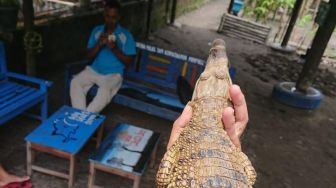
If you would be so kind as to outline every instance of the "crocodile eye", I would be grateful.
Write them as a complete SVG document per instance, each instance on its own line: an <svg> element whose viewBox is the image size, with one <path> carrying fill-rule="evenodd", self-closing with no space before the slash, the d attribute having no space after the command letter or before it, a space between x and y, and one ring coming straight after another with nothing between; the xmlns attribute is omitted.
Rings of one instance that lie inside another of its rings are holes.
<svg viewBox="0 0 336 188"><path fill-rule="evenodd" d="M200 80L206 80L210 77L210 73L208 72L203 72L200 76Z"/></svg>
<svg viewBox="0 0 336 188"><path fill-rule="evenodd" d="M226 76L225 72L223 71L219 71L219 70L215 72L215 74L216 78L220 79L224 79Z"/></svg>

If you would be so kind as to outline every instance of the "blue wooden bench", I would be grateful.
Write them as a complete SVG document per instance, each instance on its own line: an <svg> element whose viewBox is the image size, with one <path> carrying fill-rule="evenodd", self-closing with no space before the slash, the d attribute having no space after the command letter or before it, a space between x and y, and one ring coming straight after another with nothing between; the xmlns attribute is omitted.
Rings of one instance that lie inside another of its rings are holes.
<svg viewBox="0 0 336 188"><path fill-rule="evenodd" d="M178 95L179 91L184 90L186 86L192 88L195 84L199 76L204 69L205 61L201 59L156 47L142 43L137 42L137 54L133 63L129 66L125 72L125 78L122 87L113 99L113 102L153 115L170 120L175 120L179 115L183 109L187 100L181 99L181 95ZM66 83L65 98L66 103L69 103L69 87L72 76L82 70L90 62L86 61L72 63L67 65L65 79ZM97 87L93 87L89 92L90 95L95 95ZM230 67L230 75L234 76L236 70ZM183 85L177 83L185 83Z"/></svg>
<svg viewBox="0 0 336 188"><path fill-rule="evenodd" d="M0 41L0 125L1 125L32 107L40 103L41 107L40 115L29 114L33 117L39 119L43 121L47 118L47 111L48 107L47 94L47 90L52 84L52 82L47 81L32 77L7 71L6 64L5 48L3 43Z"/></svg>

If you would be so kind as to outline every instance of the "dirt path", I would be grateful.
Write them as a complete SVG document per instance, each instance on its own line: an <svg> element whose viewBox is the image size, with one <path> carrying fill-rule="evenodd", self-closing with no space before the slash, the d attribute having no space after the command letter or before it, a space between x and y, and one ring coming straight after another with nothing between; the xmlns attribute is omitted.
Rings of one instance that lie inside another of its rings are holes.
<svg viewBox="0 0 336 188"><path fill-rule="evenodd" d="M200 8L194 11L184 15L180 16L176 21L177 24L189 25L194 27L207 29L215 31L217 30L220 23L220 19L223 14L227 9L229 2L229 0L210 0L210 2L209 2Z"/></svg>

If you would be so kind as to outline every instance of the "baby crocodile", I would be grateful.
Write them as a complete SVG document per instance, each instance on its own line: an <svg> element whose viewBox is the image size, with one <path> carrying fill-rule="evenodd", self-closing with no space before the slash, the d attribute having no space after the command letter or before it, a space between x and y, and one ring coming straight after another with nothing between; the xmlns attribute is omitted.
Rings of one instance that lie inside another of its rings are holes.
<svg viewBox="0 0 336 188"><path fill-rule="evenodd" d="M256 173L251 163L246 155L234 145L223 128L223 124L221 119L224 108L232 105L230 99L229 92L229 88L232 83L229 75L228 66L229 64L225 48L225 42L220 39L215 39L212 44L206 66L204 71L200 76L196 84L192 99L189 104L192 108L193 113L190 121L186 127L181 133L177 140L168 150L165 154L160 164L156 179L158 188L247 188L252 187L256 180Z"/></svg>

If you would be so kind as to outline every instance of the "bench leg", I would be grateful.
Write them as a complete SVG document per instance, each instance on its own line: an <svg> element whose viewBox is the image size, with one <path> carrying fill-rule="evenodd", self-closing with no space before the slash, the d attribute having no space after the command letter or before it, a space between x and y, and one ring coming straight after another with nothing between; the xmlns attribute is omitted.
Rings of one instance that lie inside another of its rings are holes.
<svg viewBox="0 0 336 188"><path fill-rule="evenodd" d="M41 109L41 119L43 123L44 119L45 121L48 115L48 100L47 96L45 96L43 102L42 100Z"/></svg>
<svg viewBox="0 0 336 188"><path fill-rule="evenodd" d="M26 143L27 160L27 172L28 176L31 176L32 174L32 166L33 158L32 154L31 143L29 142Z"/></svg>
<svg viewBox="0 0 336 188"><path fill-rule="evenodd" d="M76 159L76 155L71 155L70 158L70 164L69 175L69 179L68 186L69 188L73 187L74 180L75 164L76 160L74 159Z"/></svg>
<svg viewBox="0 0 336 188"><path fill-rule="evenodd" d="M88 188L93 188L94 186L95 179L95 175L96 171L93 163L91 162L90 161L90 166L89 177L88 184Z"/></svg>
<svg viewBox="0 0 336 188"><path fill-rule="evenodd" d="M101 126L100 125L99 129L97 133L96 148L98 148L101 142L103 135L104 127L105 123L103 122Z"/></svg>
<svg viewBox="0 0 336 188"><path fill-rule="evenodd" d="M140 184L141 176L135 176L133 186L133 188L139 188Z"/></svg>

